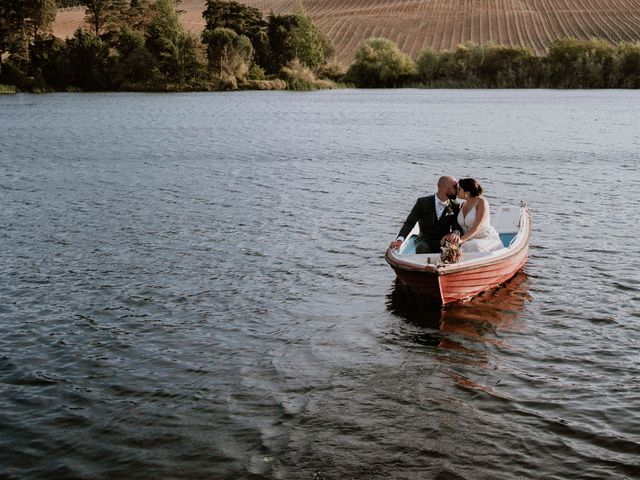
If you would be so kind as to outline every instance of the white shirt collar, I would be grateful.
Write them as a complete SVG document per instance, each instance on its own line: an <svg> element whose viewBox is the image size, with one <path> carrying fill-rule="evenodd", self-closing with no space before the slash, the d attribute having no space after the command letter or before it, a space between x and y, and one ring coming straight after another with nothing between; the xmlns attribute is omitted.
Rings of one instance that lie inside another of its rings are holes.
<svg viewBox="0 0 640 480"><path fill-rule="evenodd" d="M434 194L435 200L435 209L437 218L440 218L445 210L449 205L449 201L447 198L447 201L443 202L438 198L437 193L435 196Z"/></svg>
<svg viewBox="0 0 640 480"><path fill-rule="evenodd" d="M440 200L436 193L434 196L435 196L436 203L440 203L440 205L445 206L449 206L449 199L448 199L445 201L444 202Z"/></svg>

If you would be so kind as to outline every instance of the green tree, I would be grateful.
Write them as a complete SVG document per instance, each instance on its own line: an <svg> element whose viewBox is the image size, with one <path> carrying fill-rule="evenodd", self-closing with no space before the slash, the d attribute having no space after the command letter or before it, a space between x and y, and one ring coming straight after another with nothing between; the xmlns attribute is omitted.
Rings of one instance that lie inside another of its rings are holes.
<svg viewBox="0 0 640 480"><path fill-rule="evenodd" d="M126 15L126 24L135 30L143 31L148 27L153 16L154 11L154 7L149 0L131 0L129 8Z"/></svg>
<svg viewBox="0 0 640 480"><path fill-rule="evenodd" d="M439 54L431 49L428 48L421 51L417 61L417 72L420 79L427 83L432 82L438 78L440 58Z"/></svg>
<svg viewBox="0 0 640 480"><path fill-rule="evenodd" d="M110 87L110 83L108 74L110 58L109 57L110 50L108 44L92 32L78 29L72 38L68 39L66 43L66 55L69 67L69 84L87 90L103 90Z"/></svg>
<svg viewBox="0 0 640 480"><path fill-rule="evenodd" d="M57 8L56 0L37 0L34 5L29 21L32 32L32 37L34 38L41 34L49 32L53 23L55 20L57 12Z"/></svg>
<svg viewBox="0 0 640 480"><path fill-rule="evenodd" d="M477 53L472 45L461 45L451 52L446 52L442 57L440 68L443 70L442 74L450 78L452 78L460 82L473 82L475 78L473 65L477 63L476 59Z"/></svg>
<svg viewBox="0 0 640 480"><path fill-rule="evenodd" d="M605 40L597 39L592 39L586 42L588 51L586 62L586 86L589 88L607 88L615 86L616 80L615 76L616 70L616 65L615 50L612 44Z"/></svg>
<svg viewBox="0 0 640 480"><path fill-rule="evenodd" d="M157 65L155 60L149 51L145 48L145 38L143 33L126 25L121 28L117 39L115 43L115 53L110 71L112 83L120 88L131 89L136 89L145 88L152 80L152 72L156 71Z"/></svg>
<svg viewBox="0 0 640 480"><path fill-rule="evenodd" d="M299 60L301 64L313 70L317 70L321 66L325 64L327 60L335 51L329 38L315 26L311 18L303 14L277 15L272 13L268 18L268 34L270 50L270 69L275 72L295 59Z"/></svg>
<svg viewBox="0 0 640 480"><path fill-rule="evenodd" d="M159 71L168 82L176 82L180 84L195 80L198 76L201 66L199 55L199 43L197 39L184 30L179 20L179 16L176 6L176 0L157 0L155 7L155 14L146 32L146 48L156 60Z"/></svg>
<svg viewBox="0 0 640 480"><path fill-rule="evenodd" d="M613 81L615 58L612 46L607 42L600 40L581 41L574 38L567 38L554 41L550 48L547 60L550 75L550 79L552 86L564 88L601 88L609 86Z"/></svg>
<svg viewBox="0 0 640 480"><path fill-rule="evenodd" d="M618 46L617 55L617 59L619 82L618 86L625 88L640 88L640 43L623 43Z"/></svg>
<svg viewBox="0 0 640 480"><path fill-rule="evenodd" d="M483 53L483 59L478 69L478 76L484 86L492 88L509 88L537 86L538 81L535 74L535 65L537 59L531 50L524 48L488 44L482 47Z"/></svg>
<svg viewBox="0 0 640 480"><path fill-rule="evenodd" d="M479 81L477 77L478 71L483 60L483 51L476 45L469 43L467 44L458 46L455 50L446 50L439 52L435 52L429 49L423 50L420 54L417 61L417 70L419 79L426 84L464 85L474 86L478 86Z"/></svg>
<svg viewBox="0 0 640 480"><path fill-rule="evenodd" d="M0 73L2 65L2 54L13 51L19 34L24 17L24 13L22 8L23 2L20 0L2 0L0 3Z"/></svg>
<svg viewBox="0 0 640 480"><path fill-rule="evenodd" d="M253 48L249 38L243 35L239 35L231 29L227 28L218 28L211 30L205 30L203 37L203 41L207 47L207 55L209 62L209 69L221 80L228 83L233 87L237 87L237 81L243 79L249 71L253 54Z"/></svg>
<svg viewBox="0 0 640 480"><path fill-rule="evenodd" d="M361 87L400 87L413 78L417 72L416 65L409 56L399 51L398 47L392 41L382 38L371 38L363 43L359 48L355 56L355 60L349 68L346 76L347 80Z"/></svg>
<svg viewBox="0 0 640 480"><path fill-rule="evenodd" d="M5 52L18 54L23 61L28 61L29 53L29 44L39 35L49 30L56 16L57 6L54 0L1 0L0 5L0 55Z"/></svg>
<svg viewBox="0 0 640 480"><path fill-rule="evenodd" d="M129 4L127 0L86 0L85 21L92 26L95 35L100 35L109 31L116 29L118 25L125 17L129 8Z"/></svg>
<svg viewBox="0 0 640 480"><path fill-rule="evenodd" d="M67 43L61 39L51 36L37 36L31 47L31 52L30 56L33 75L37 83L47 88L63 89L69 85L71 68L70 66Z"/></svg>
<svg viewBox="0 0 640 480"><path fill-rule="evenodd" d="M261 11L253 7L247 6L234 1L218 0L206 0L207 7L203 13L203 17L206 21L205 32L202 34L205 35L207 30L213 31L217 28L227 28L232 30L239 35L244 35L250 40L254 50L254 54L256 62L263 67L267 67L269 63L269 49L267 31L267 23L264 19Z"/></svg>
<svg viewBox="0 0 640 480"><path fill-rule="evenodd" d="M457 47L454 51L446 50L438 53L428 49L421 52L417 62L419 77L426 85L450 85L470 87L497 88L536 87L541 85L543 67L539 58L534 55L530 50L524 48L507 46L501 46L490 43L480 45L468 43Z"/></svg>

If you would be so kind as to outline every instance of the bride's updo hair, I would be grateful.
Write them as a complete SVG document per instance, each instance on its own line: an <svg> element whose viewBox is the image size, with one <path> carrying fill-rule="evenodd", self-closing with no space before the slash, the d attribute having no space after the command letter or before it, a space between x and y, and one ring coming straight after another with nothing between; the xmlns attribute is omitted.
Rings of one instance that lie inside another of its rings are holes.
<svg viewBox="0 0 640 480"><path fill-rule="evenodd" d="M475 179L471 178L465 178L458 181L458 186L467 192L473 197L477 197L483 193L483 188Z"/></svg>

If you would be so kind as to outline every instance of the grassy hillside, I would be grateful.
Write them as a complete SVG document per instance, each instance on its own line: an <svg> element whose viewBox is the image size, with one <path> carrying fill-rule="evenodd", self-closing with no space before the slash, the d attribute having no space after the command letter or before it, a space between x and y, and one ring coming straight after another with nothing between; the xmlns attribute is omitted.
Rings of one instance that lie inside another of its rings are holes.
<svg viewBox="0 0 640 480"><path fill-rule="evenodd" d="M401 50L416 58L421 50L428 47L438 50L454 48L459 44L469 41L480 43L490 41L504 45L529 47L539 54L544 54L549 44L555 39L569 36L586 40L595 36L616 43L623 41L640 41L640 0L331 0L247 0L243 2L267 12L279 13L290 12L302 7L330 37L335 45L338 58L344 64L350 63L357 47L362 41L373 36L385 37L395 42ZM84 11L82 7L59 10L53 33L63 37L70 36L83 23ZM186 12L182 15L182 22L191 31L200 33L205 24L200 13L204 10L205 0L184 0L180 8Z"/></svg>

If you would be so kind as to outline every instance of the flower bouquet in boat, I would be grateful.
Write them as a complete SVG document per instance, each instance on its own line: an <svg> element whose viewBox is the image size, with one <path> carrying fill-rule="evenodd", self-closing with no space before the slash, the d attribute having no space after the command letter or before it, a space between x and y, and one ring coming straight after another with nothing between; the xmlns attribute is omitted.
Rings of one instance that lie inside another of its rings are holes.
<svg viewBox="0 0 640 480"><path fill-rule="evenodd" d="M388 248L385 258L396 274L399 280L412 289L435 303L446 304L467 299L501 284L513 277L525 264L528 256L531 222L529 210L524 203L519 206L500 206L490 220L492 225L497 231L504 247L490 252L462 252L459 245L446 242L441 253L416 253L415 244L419 234L418 222L398 249Z"/></svg>
<svg viewBox="0 0 640 480"><path fill-rule="evenodd" d="M441 253L440 257L443 264L452 264L460 262L463 259L464 255L460 247L460 244L456 242L445 241L441 249Z"/></svg>

